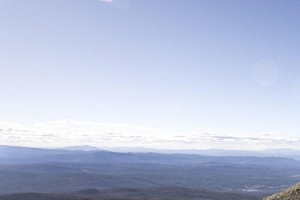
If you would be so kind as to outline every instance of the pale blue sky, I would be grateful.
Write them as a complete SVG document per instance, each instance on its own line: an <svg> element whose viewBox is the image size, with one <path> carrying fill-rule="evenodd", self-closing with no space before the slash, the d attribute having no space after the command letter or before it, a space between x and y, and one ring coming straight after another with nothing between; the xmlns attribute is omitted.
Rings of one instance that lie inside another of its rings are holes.
<svg viewBox="0 0 300 200"><path fill-rule="evenodd" d="M0 118L2 129L1 144L20 144L33 145L37 142L51 144L43 134L51 129L57 136L52 138L53 142L66 137L66 132L59 129L52 130L50 125L69 119L80 122L97 124L97 131L86 131L86 136L100 144L105 143L102 137L96 136L109 132L117 132L125 136L149 137L146 143L151 147L189 148L190 144L183 140L177 143L170 138L177 136L195 135L201 137L207 133L216 136L250 137L289 140L283 144L270 141L264 143L258 148L295 147L300 146L300 13L300 1L255 0L249 1L232 0L228 1L200 0L117 0L109 1L89 0L0 0ZM244 148L246 144L236 142L237 146L226 146L226 141L215 144L199 140L192 148L219 148ZM35 131L35 139L25 134L7 132L15 126L23 126ZM125 143L116 136L115 141L107 146L142 146L146 144L130 140ZM68 142L60 144L92 144L79 138L70 136ZM69 134L78 126L74 124L65 128ZM169 135L161 145L157 144L165 135ZM256 144L249 142L247 148L254 149Z"/></svg>

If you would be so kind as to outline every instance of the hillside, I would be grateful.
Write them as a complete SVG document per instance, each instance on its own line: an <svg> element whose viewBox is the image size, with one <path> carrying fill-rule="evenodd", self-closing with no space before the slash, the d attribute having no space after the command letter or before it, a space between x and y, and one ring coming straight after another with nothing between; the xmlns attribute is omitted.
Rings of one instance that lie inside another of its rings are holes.
<svg viewBox="0 0 300 200"><path fill-rule="evenodd" d="M83 190L68 194L54 194L32 193L20 193L16 194L4 195L0 196L0 200L25 200L29 199L34 200L126 200L140 200L144 199L153 200L182 200L186 199L203 200L257 200L257 197L245 194L241 194L225 192L210 191L208 190L194 189L178 187L166 187L162 188L124 188L103 190L89 189Z"/></svg>
<svg viewBox="0 0 300 200"><path fill-rule="evenodd" d="M92 188L101 189L132 188L152 188L169 187L202 188L208 190L243 193L263 197L276 193L290 186L300 182L300 161L286 158L275 157L235 156L207 156L184 154L133 153L120 153L105 151L59 150L16 147L0 146L0 194L27 193L33 192L38 193L65 193Z"/></svg>
<svg viewBox="0 0 300 200"><path fill-rule="evenodd" d="M263 200L299 200L300 198L300 183L297 184L284 191L273 195L269 197L264 198Z"/></svg>

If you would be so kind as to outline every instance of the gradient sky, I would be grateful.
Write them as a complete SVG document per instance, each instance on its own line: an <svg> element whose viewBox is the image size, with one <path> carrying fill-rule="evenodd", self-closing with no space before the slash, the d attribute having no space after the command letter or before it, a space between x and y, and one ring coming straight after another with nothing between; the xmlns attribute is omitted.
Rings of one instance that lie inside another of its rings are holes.
<svg viewBox="0 0 300 200"><path fill-rule="evenodd" d="M40 146L51 147L88 144L100 147L129 146L137 146L161 148L192 148L196 149L211 148L238 149L300 148L300 2L296 0L257 0L245 1L235 0L225 1L205 0L25 0L0 0L0 144L9 145Z"/></svg>

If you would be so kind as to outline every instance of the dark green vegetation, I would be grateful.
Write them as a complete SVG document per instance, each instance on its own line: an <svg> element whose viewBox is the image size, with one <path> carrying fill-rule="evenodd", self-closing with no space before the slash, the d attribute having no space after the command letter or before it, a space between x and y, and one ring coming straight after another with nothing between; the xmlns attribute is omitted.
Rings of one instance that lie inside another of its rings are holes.
<svg viewBox="0 0 300 200"><path fill-rule="evenodd" d="M254 197L248 194L254 195L256 199L279 191L300 181L300 162L292 159L271 157L213 157L196 155L143 153L116 153L105 151L82 151L48 150L13 147L0 147L0 194L23 193L35 192L40 193L72 193L68 198L76 194L76 198L87 198L78 196L94 195L88 198L109 198L113 196L100 196L104 193L119 194L113 198L122 197L134 198L138 197L157 198L165 197L174 199L176 197L216 200L219 196L224 196L224 191L226 195L244 195L245 199ZM206 196L188 196L198 193L202 195L207 190L211 191L205 194L214 194L214 198ZM80 190L87 193L74 192ZM60 194L54 198L61 198ZM38 195L32 193L27 195ZM181 190L180 194L176 193Z"/></svg>

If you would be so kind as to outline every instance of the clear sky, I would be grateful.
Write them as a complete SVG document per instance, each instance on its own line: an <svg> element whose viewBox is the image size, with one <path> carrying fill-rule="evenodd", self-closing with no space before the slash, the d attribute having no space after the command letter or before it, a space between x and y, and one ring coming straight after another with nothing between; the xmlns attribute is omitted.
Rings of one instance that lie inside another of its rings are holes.
<svg viewBox="0 0 300 200"><path fill-rule="evenodd" d="M9 145L39 146L52 147L87 144L102 147L126 146L131 147L136 146L160 148L178 148L192 149L214 148L235 149L300 148L300 2L296 0L253 0L249 1L231 0L225 1L217 0L40 0L0 0L0 144Z"/></svg>

